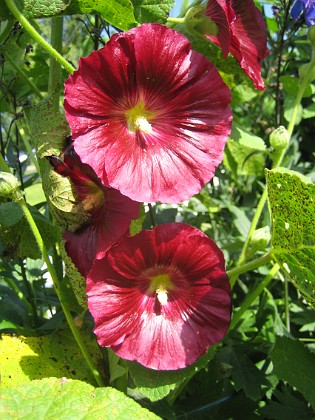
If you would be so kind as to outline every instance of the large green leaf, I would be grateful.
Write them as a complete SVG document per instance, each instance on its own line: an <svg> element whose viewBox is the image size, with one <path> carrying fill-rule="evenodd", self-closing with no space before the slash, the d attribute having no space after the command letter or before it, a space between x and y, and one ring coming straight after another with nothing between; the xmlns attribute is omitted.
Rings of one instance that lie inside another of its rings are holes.
<svg viewBox="0 0 315 420"><path fill-rule="evenodd" d="M117 419L122 420L141 419L158 419L159 417L142 407L130 398L126 397L123 393L112 388L96 388L86 383L75 380L48 378L50 379L37 380L23 386L20 386L15 389L2 389L0 392L0 412L2 420L23 418L26 419L47 420L52 419L74 420L87 419L94 420L98 419L107 420Z"/></svg>
<svg viewBox="0 0 315 420"><path fill-rule="evenodd" d="M116 27L123 30L127 30L137 25L137 23L134 16L134 12L132 2L129 0L78 0L79 8L80 6L81 13L85 13L98 12L107 22Z"/></svg>
<svg viewBox="0 0 315 420"><path fill-rule="evenodd" d="M175 2L174 0L131 0L134 6L134 10L135 16L138 22L142 23L147 22L154 22L165 23L168 17L171 10L174 6Z"/></svg>
<svg viewBox="0 0 315 420"><path fill-rule="evenodd" d="M27 383L36 379L47 378L52 376L72 378L85 381L94 385L95 381L93 376L70 330L54 332L52 335L37 337L22 337L3 335L0 341L0 358L1 388L14 388L20 384ZM101 359L100 352L95 341L90 339L90 335L87 333L83 335L84 340L96 362Z"/></svg>
<svg viewBox="0 0 315 420"><path fill-rule="evenodd" d="M273 363L274 373L281 379L287 382L292 386L297 388L312 405L315 410L315 354L310 352L302 343L297 340L293 340L288 337L277 337L275 346L271 354L271 358Z"/></svg>
<svg viewBox="0 0 315 420"><path fill-rule="evenodd" d="M296 172L285 169L278 169L276 170L266 170L266 175L272 223L272 251L275 258L280 265L285 271L286 275L291 278L295 285L304 295L311 305L315 305L315 226L314 222L315 206L315 186L306 178Z"/></svg>
<svg viewBox="0 0 315 420"><path fill-rule="evenodd" d="M205 367L214 356L218 346L216 345L209 349L207 353L199 358L197 362L187 368L170 371L158 371L146 368L143 366L135 362L126 362L131 376L136 386L136 391L138 391L144 396L148 398L152 401L156 401L161 399L168 395L173 390L185 381L192 378L196 373Z"/></svg>

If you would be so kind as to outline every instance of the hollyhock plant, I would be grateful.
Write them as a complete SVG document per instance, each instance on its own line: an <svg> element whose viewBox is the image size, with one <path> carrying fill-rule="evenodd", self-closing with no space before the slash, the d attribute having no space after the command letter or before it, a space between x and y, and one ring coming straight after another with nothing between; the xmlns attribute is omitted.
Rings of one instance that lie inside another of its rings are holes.
<svg viewBox="0 0 315 420"><path fill-rule="evenodd" d="M215 169L222 159L223 150L231 128L230 93L214 66L203 55L191 50L191 44L185 36L160 24L144 24L127 32L114 35L103 48L80 60L78 70L65 82L65 112L72 131L74 147L83 162L90 165L104 184L115 188L136 201L176 203L195 195L213 177Z"/></svg>
<svg viewBox="0 0 315 420"><path fill-rule="evenodd" d="M85 213L90 216L90 221L74 233L68 231L64 232L65 246L67 252L82 275L86 277L96 257L97 258L102 258L109 247L113 245L123 235L129 233L129 227L131 220L138 217L140 204L123 195L117 190L103 186L90 166L82 163L72 147L69 147L63 155L63 160L55 156L50 157L50 161L57 173L70 178Z"/></svg>
<svg viewBox="0 0 315 420"><path fill-rule="evenodd" d="M315 25L315 0L295 0L292 7L290 14L292 18L297 18L302 14L304 14L305 20L306 23L308 27Z"/></svg>
<svg viewBox="0 0 315 420"><path fill-rule="evenodd" d="M239 63L244 72L248 75L253 82L255 88L261 90L265 88L264 82L261 76L261 62L268 54L266 36L266 25L262 14L255 6L253 0L209 0L206 9L206 15L217 25L218 33L215 35L206 36L210 40L221 47L223 56L227 57L230 52Z"/></svg>
<svg viewBox="0 0 315 420"><path fill-rule="evenodd" d="M183 223L170 223L158 226L150 231L143 231L132 237L124 237L101 259L96 261L87 278L88 307L95 321L95 333L100 345L112 348L119 356L128 360L135 360L149 368L161 370L173 370L186 367L193 363L213 345L223 338L227 330L230 320L231 307L229 282L225 270L225 264L222 252L210 238L197 229Z"/></svg>

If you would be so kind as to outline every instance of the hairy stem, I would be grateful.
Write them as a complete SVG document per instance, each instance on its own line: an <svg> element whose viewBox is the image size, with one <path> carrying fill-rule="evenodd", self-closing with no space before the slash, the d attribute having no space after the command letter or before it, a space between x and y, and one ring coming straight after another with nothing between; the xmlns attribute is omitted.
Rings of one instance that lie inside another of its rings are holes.
<svg viewBox="0 0 315 420"><path fill-rule="evenodd" d="M70 328L78 345L81 350L90 369L96 381L99 386L105 386L99 372L96 368L93 361L79 332L76 326L69 310L63 301L63 296L61 290L61 285L56 273L54 267L50 261L46 248L40 233L35 222L31 213L24 199L20 196L15 200L20 206L30 226L47 267L48 271L50 274L58 297L64 313Z"/></svg>
<svg viewBox="0 0 315 420"><path fill-rule="evenodd" d="M35 29L30 23L18 9L15 4L13 0L4 0L8 8L13 15L20 23L33 39L37 41L47 52L59 62L62 67L66 69L69 73L73 73L75 70L73 66L66 60L47 42L43 38Z"/></svg>
<svg viewBox="0 0 315 420"><path fill-rule="evenodd" d="M54 94L52 98L52 104L53 110L58 111L59 109L59 97L60 97L58 88L60 84L61 78L61 66L59 62L51 55L50 62L49 74L48 89L48 94L50 95ZM54 17L51 21L51 45L59 54L62 50L62 46L63 24L63 17Z"/></svg>

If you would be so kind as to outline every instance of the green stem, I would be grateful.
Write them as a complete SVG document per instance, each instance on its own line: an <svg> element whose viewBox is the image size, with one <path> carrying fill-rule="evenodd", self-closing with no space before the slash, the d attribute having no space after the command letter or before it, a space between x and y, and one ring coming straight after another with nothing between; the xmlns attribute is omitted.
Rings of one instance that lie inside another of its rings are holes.
<svg viewBox="0 0 315 420"><path fill-rule="evenodd" d="M46 42L43 38L35 29L18 9L15 4L13 0L5 0L7 6L13 15L30 35L33 39L37 41L47 52L59 62L62 67L66 69L69 73L73 73L75 71L74 67L63 58L50 44Z"/></svg>
<svg viewBox="0 0 315 420"><path fill-rule="evenodd" d="M293 110L287 131L290 139L291 138L294 128L296 120L298 109L302 99L305 90L311 80L312 75L312 71L315 66L315 50L313 47L312 52L312 58L309 64L308 71L300 84L295 101ZM265 186L263 193L260 199L250 227L249 232L243 247L236 267L242 265L246 260L246 254L254 232L256 228L263 210L265 204L267 199L267 187ZM272 169L276 169L280 166L289 146L289 144L275 159L272 166ZM232 279L231 284L235 284L237 277Z"/></svg>
<svg viewBox="0 0 315 420"><path fill-rule="evenodd" d="M29 86L36 95L41 99L43 99L43 95L37 87L33 82L27 75L23 70L20 65L17 64L10 56L6 51L7 50L3 50L3 54L10 64L16 71L25 84Z"/></svg>
<svg viewBox="0 0 315 420"><path fill-rule="evenodd" d="M185 18L181 18L169 17L168 19L167 17L167 22L173 23L176 24L184 24L185 22Z"/></svg>
<svg viewBox="0 0 315 420"><path fill-rule="evenodd" d="M15 21L14 19L9 19L5 28L1 34L0 37L0 45L2 45L10 34L14 26Z"/></svg>
<svg viewBox="0 0 315 420"><path fill-rule="evenodd" d="M70 312L66 306L63 301L63 297L61 291L61 285L58 278L53 265L51 263L44 243L40 233L29 209L24 199L20 195L16 200L20 206L28 222L33 233L37 243L52 279L56 292L61 304L64 313L70 328L75 338L96 381L99 386L104 386L104 384L99 372L98 372L82 338L75 324Z"/></svg>
<svg viewBox="0 0 315 420"><path fill-rule="evenodd" d="M55 94L52 97L52 105L54 110L57 111L59 110L59 101L60 95L58 89L60 84L61 78L61 66L59 62L55 58L51 56L50 61L49 75L48 90L49 95ZM51 21L51 46L57 50L59 54L62 50L63 21L63 17L54 17Z"/></svg>
<svg viewBox="0 0 315 420"><path fill-rule="evenodd" d="M227 270L227 274L230 279L231 287L233 287L235 283L234 279L238 277L239 275L248 271L251 271L270 262L271 258L271 254L270 252L248 263L238 266L228 271Z"/></svg>
<svg viewBox="0 0 315 420"><path fill-rule="evenodd" d="M18 121L15 121L15 125L16 123L19 131L19 134L24 144L29 157L30 158L38 173L39 174L40 174L40 170L38 162L35 157L30 143L27 137L22 131L18 123Z"/></svg>
<svg viewBox="0 0 315 420"><path fill-rule="evenodd" d="M258 285L246 298L242 304L240 308L233 317L230 325L229 330L231 330L236 326L238 322L241 318L244 313L252 304L256 299L268 285L278 272L280 268L280 266L276 263L272 268L269 273Z"/></svg>

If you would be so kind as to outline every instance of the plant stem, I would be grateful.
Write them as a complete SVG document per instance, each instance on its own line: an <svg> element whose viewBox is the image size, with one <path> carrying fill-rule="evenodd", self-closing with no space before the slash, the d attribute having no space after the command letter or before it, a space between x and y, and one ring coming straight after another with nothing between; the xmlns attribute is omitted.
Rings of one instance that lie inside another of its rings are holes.
<svg viewBox="0 0 315 420"><path fill-rule="evenodd" d="M231 270L227 271L227 274L230 279L231 287L233 287L235 283L237 277L241 274L255 269L270 262L271 258L271 254L270 252L248 263L238 266Z"/></svg>
<svg viewBox="0 0 315 420"><path fill-rule="evenodd" d="M268 285L270 282L278 272L280 268L280 266L276 263L272 268L269 273L258 285L245 299L240 308L233 317L230 325L229 330L232 330L241 318L244 313L252 304L256 299Z"/></svg>
<svg viewBox="0 0 315 420"><path fill-rule="evenodd" d="M61 285L56 273L54 267L51 263L44 243L40 233L35 222L31 213L24 199L21 196L16 199L16 201L20 206L28 222L33 233L37 243L52 279L56 292L61 304L64 313L70 328L78 345L80 348L91 371L96 381L99 386L104 386L104 384L99 372L98 372L82 338L75 324L70 312L65 304L64 305L61 289Z"/></svg>
<svg viewBox="0 0 315 420"><path fill-rule="evenodd" d="M151 204L152 203L148 203L149 212L151 220L151 224L152 228L156 226L156 219L155 208L154 210Z"/></svg>
<svg viewBox="0 0 315 420"><path fill-rule="evenodd" d="M315 50L313 47L312 52L312 58L309 64L307 73L302 80L299 87L295 101L293 110L287 131L290 139L291 138L294 128L299 105L300 105L304 92L311 80L313 68L315 67ZM268 195L267 191L267 187L265 186L263 193L260 199L250 227L249 232L243 247L238 261L236 267L240 266L242 264L246 261L246 254L253 234L256 228L258 223ZM271 169L275 169L280 166L285 155L288 149L289 145L275 158ZM237 274L236 277L231 279L231 285L234 285L237 279Z"/></svg>
<svg viewBox="0 0 315 420"><path fill-rule="evenodd" d="M48 95L52 95L54 93L52 97L52 104L53 110L58 111L59 109L59 99L60 97L58 89L60 84L61 78L61 66L59 62L51 55L50 62L49 74L48 89ZM59 54L62 50L63 23L63 17L54 17L51 21L51 45Z"/></svg>
<svg viewBox="0 0 315 420"><path fill-rule="evenodd" d="M75 71L74 67L63 58L50 44L46 42L43 38L35 29L18 9L15 4L13 0L5 0L6 5L13 15L20 23L23 27L30 35L33 39L37 41L47 52L59 62L62 67L66 69L69 73L73 73Z"/></svg>
<svg viewBox="0 0 315 420"><path fill-rule="evenodd" d="M181 18L169 17L168 19L167 17L167 22L173 23L176 24L184 24L185 22L185 18Z"/></svg>
<svg viewBox="0 0 315 420"><path fill-rule="evenodd" d="M16 71L25 84L29 86L32 90L39 98L39 99L43 99L43 95L37 87L18 64L14 61L6 51L7 50L3 50L3 54L10 64Z"/></svg>

